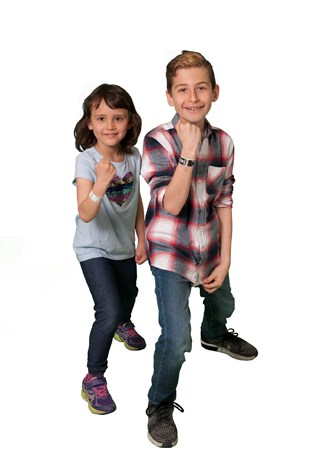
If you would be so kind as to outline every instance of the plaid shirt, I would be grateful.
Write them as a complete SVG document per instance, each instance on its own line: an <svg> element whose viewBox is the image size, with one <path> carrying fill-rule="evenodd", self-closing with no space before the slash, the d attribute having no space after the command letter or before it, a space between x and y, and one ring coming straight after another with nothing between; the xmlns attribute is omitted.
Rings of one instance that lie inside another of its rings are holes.
<svg viewBox="0 0 330 463"><path fill-rule="evenodd" d="M209 275L220 262L219 233L219 223L215 208L220 207L231 208L234 179L233 173L234 149L233 142L229 135L219 128L212 127L206 120L204 137L193 169L191 186L188 198L180 213L176 216L169 213L163 208L163 200L166 188L172 178L180 156L182 146L175 128L178 118L177 113L171 122L157 127L146 134L143 145L142 164L141 174L150 187L151 196L146 215L146 235L150 264L158 268L178 273L196 285L201 284L201 280Z"/></svg>

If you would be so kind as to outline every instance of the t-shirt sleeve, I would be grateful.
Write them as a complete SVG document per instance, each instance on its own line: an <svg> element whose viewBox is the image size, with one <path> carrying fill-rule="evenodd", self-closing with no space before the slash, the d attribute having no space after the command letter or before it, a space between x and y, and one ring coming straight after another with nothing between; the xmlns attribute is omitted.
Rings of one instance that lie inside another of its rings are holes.
<svg viewBox="0 0 330 463"><path fill-rule="evenodd" d="M94 183L95 183L96 178L95 173L95 160L87 154L85 153L80 153L76 158L75 169L75 173L74 177L73 182L72 182L75 186L77 178L85 178L89 180Z"/></svg>

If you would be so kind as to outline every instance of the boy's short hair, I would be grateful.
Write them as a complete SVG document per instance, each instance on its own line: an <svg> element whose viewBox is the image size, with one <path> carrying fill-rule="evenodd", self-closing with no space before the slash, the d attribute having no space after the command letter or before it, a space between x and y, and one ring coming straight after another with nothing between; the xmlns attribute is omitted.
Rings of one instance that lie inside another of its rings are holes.
<svg viewBox="0 0 330 463"><path fill-rule="evenodd" d="M181 54L178 55L169 62L166 68L166 72L167 90L171 94L173 83L173 78L175 77L178 70L181 69L196 67L204 67L207 69L212 87L213 90L216 85L215 75L211 64L203 55L198 52L183 50Z"/></svg>

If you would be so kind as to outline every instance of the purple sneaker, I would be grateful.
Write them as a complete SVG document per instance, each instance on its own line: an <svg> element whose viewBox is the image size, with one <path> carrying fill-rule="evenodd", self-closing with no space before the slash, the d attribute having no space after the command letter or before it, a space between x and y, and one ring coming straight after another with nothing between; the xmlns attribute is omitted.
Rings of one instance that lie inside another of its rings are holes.
<svg viewBox="0 0 330 463"><path fill-rule="evenodd" d="M135 325L130 321L123 324L117 326L117 329L113 338L120 342L124 342L125 347L130 350L141 350L146 347L146 343L143 337L139 335L136 331L134 327Z"/></svg>
<svg viewBox="0 0 330 463"><path fill-rule="evenodd" d="M107 384L106 380L104 376L100 376L96 377L91 374L87 374L82 383L82 389L81 394L82 398L88 402L88 406L91 412L95 414L107 414L116 410L116 406L107 388Z"/></svg>

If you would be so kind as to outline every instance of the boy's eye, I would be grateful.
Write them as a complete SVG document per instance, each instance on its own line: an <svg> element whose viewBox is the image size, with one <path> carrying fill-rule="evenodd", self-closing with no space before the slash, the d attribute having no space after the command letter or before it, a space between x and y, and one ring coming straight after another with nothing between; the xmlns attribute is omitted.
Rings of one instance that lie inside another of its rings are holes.
<svg viewBox="0 0 330 463"><path fill-rule="evenodd" d="M186 88L181 88L180 87L179 92L184 93L186 90Z"/></svg>

